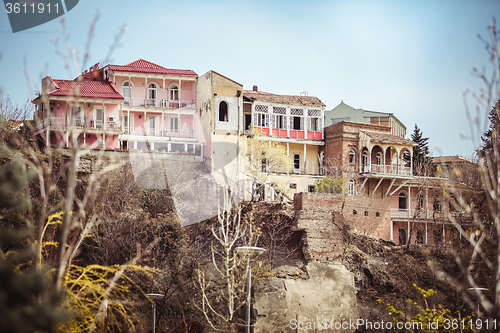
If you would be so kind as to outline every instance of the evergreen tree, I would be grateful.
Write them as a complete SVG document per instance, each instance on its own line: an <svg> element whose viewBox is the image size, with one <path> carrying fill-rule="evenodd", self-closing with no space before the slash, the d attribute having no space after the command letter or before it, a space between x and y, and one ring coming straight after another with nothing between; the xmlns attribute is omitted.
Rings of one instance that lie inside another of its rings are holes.
<svg viewBox="0 0 500 333"><path fill-rule="evenodd" d="M482 137L483 144L480 150L480 154L484 156L485 154L493 151L493 138L497 138L498 141L498 136L500 128L499 127L500 125L498 121L498 114L500 111L500 99L493 108L489 112L489 118L490 124L488 129Z"/></svg>
<svg viewBox="0 0 500 333"><path fill-rule="evenodd" d="M413 133L411 135L411 140L418 144L413 149L413 173L416 175L423 175L427 176L432 175L431 169L432 163L431 158L428 156L430 152L429 150L428 143L429 138L424 137L422 132L419 127L415 123L415 128Z"/></svg>

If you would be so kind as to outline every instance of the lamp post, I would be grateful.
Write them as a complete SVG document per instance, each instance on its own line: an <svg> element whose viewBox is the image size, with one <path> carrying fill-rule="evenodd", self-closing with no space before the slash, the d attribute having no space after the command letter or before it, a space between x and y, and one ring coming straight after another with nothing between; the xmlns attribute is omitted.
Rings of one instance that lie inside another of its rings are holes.
<svg viewBox="0 0 500 333"><path fill-rule="evenodd" d="M485 288L480 288L481 287L477 288L469 288L466 290L475 291L476 291L477 305L477 318L479 318L480 303L480 299L479 295L477 291L486 291L489 289Z"/></svg>
<svg viewBox="0 0 500 333"><path fill-rule="evenodd" d="M247 274L247 301L246 322L245 333L250 333L251 323L251 267L247 262L248 267ZM253 255L256 257L263 253L265 249L259 247L245 246L237 247L236 249L238 253Z"/></svg>
<svg viewBox="0 0 500 333"><path fill-rule="evenodd" d="M153 313L152 328L152 332L155 333L156 312L156 300L157 300L164 297L164 294L159 294L152 293L147 295L151 300L152 298Z"/></svg>

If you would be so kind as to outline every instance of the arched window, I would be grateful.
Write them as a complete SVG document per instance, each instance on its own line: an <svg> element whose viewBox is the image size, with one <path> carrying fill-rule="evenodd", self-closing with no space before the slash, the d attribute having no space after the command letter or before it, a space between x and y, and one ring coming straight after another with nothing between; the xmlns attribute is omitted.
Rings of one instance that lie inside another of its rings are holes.
<svg viewBox="0 0 500 333"><path fill-rule="evenodd" d="M171 84L169 88L169 100L174 101L178 101L179 99L179 89L177 85L175 84Z"/></svg>
<svg viewBox="0 0 500 333"><path fill-rule="evenodd" d="M351 195L355 195L355 181L354 179L350 179L348 183L348 194Z"/></svg>
<svg viewBox="0 0 500 333"><path fill-rule="evenodd" d="M132 84L129 82L124 82L123 85L123 90L124 104L127 105L131 105L132 91Z"/></svg>
<svg viewBox="0 0 500 333"><path fill-rule="evenodd" d="M420 192L417 196L417 209L419 210L423 210L424 208L424 195L421 193Z"/></svg>
<svg viewBox="0 0 500 333"><path fill-rule="evenodd" d="M380 151L378 154L377 152L376 159L376 164L378 165L382 165L383 159L382 153Z"/></svg>
<svg viewBox="0 0 500 333"><path fill-rule="evenodd" d="M400 192L398 196L399 198L399 209L402 210L406 210L407 208L407 196L405 192Z"/></svg>
<svg viewBox="0 0 500 333"><path fill-rule="evenodd" d="M228 122L228 105L225 101L221 101L219 105L219 121L226 122Z"/></svg>
<svg viewBox="0 0 500 333"><path fill-rule="evenodd" d="M361 163L362 165L362 173L369 172L369 163L368 154L366 151L362 153Z"/></svg>
<svg viewBox="0 0 500 333"><path fill-rule="evenodd" d="M356 159L355 160L356 153L352 148L349 152L349 162L350 164L354 164Z"/></svg>
<svg viewBox="0 0 500 333"><path fill-rule="evenodd" d="M154 83L150 83L148 87L148 106L156 106L157 94L157 87Z"/></svg>

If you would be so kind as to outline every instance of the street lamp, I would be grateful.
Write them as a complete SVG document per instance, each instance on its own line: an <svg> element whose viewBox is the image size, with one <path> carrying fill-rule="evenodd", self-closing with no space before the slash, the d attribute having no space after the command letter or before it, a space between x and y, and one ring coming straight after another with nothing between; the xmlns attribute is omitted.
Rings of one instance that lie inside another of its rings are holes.
<svg viewBox="0 0 500 333"><path fill-rule="evenodd" d="M247 262L248 267L247 276L247 300L246 323L245 333L250 333L251 321L251 267ZM237 247L236 250L239 253L253 255L256 257L263 253L265 249L259 247L245 246Z"/></svg>
<svg viewBox="0 0 500 333"><path fill-rule="evenodd" d="M480 299L479 294L477 291L486 291L489 289L485 288L480 288L481 287L477 288L469 288L466 290L475 291L476 291L477 303L477 318L479 318L480 303Z"/></svg>
<svg viewBox="0 0 500 333"><path fill-rule="evenodd" d="M153 313L152 330L153 328L152 332L155 333L156 312L156 300L157 300L164 297L164 294L160 294L152 293L151 294L147 294L147 296L151 299L152 299Z"/></svg>

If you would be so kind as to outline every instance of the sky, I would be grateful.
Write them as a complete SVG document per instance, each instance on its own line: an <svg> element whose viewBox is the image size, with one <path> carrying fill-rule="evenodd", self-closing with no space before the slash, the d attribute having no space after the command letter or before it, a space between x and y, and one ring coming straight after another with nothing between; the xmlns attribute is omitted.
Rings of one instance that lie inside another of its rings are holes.
<svg viewBox="0 0 500 333"><path fill-rule="evenodd" d="M0 98L10 97L14 103L22 105L39 91L41 78L48 75L57 79L74 79L76 75L97 62L123 65L141 58L169 68L194 70L199 75L214 70L244 85L245 90L257 85L260 91L296 96L305 91L320 98L328 111L343 101L352 107L392 113L406 125L408 139L417 123L428 141L432 154L472 156L474 147L470 139L462 139L460 134L470 135L462 93L468 88L478 92L482 83L471 74L474 65L491 73L488 55L476 34L488 37L488 25L496 15L500 20L500 0L428 0L360 1L356 0L304 1L287 0L221 1L155 1L81 0L74 8L63 16L69 40L65 43L61 20L57 19L22 32L12 33L7 14L0 10ZM100 16L94 27L90 49L90 60L83 65L83 57L91 23L98 9ZM104 61L122 26L126 29L109 60ZM80 60L66 68L69 53L78 56Z"/></svg>

